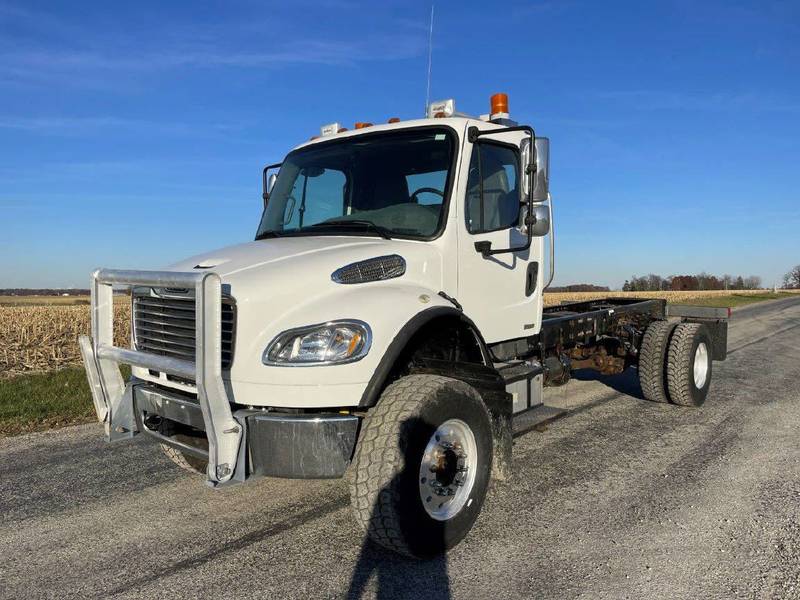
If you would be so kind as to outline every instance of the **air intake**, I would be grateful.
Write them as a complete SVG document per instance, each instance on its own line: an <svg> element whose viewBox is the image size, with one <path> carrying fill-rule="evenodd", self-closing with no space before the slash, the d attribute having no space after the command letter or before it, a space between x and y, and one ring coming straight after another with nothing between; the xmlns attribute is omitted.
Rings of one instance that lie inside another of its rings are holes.
<svg viewBox="0 0 800 600"><path fill-rule="evenodd" d="M406 262L400 255L388 255L387 256L377 257L349 264L334 271L331 276L332 281L342 284L357 284L384 280L402 276L406 270Z"/></svg>

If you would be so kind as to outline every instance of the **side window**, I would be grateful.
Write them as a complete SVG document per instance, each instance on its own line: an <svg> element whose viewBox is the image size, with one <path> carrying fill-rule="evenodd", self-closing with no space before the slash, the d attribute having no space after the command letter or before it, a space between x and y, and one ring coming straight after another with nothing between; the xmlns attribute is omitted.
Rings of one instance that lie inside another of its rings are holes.
<svg viewBox="0 0 800 600"><path fill-rule="evenodd" d="M332 218L338 217L344 214L344 190L346 182L346 176L342 171L331 169L306 169L301 170L293 185L284 215L284 229L291 229L308 226Z"/></svg>
<svg viewBox="0 0 800 600"><path fill-rule="evenodd" d="M518 187L519 173L519 159L518 152L510 147L487 143L481 143L474 146L471 158L466 197L466 222L468 231L472 234L511 228L518 223L520 211L520 195Z"/></svg>

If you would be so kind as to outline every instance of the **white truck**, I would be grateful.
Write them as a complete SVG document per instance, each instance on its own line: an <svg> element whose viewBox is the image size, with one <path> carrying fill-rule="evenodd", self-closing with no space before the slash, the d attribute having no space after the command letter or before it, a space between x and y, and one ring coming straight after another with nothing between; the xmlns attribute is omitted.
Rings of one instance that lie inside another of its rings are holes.
<svg viewBox="0 0 800 600"><path fill-rule="evenodd" d="M480 511L491 478L509 478L512 434L535 422L543 407L543 387L566 383L573 369L593 368L609 375L636 366L645 399L682 405L702 405L710 388L712 361L726 358L727 316L726 310L667 306L664 300L613 298L543 308L543 291L554 278L553 216L548 185L549 140L510 120L506 95L495 94L488 115L477 118L455 112L454 100L432 103L425 119L358 124L351 132L335 123L264 171L264 210L254 241L189 258L162 271L96 270L92 277L92 336L82 336L80 345L97 412L110 442L143 433L155 439L179 466L203 474L211 487L223 487L264 476L290 478L348 478L354 517L369 536L383 546L413 557L428 557L450 549L468 533ZM122 286L130 291L132 344L126 349L113 345L113 289ZM119 364L132 365L132 378L124 382Z"/></svg>

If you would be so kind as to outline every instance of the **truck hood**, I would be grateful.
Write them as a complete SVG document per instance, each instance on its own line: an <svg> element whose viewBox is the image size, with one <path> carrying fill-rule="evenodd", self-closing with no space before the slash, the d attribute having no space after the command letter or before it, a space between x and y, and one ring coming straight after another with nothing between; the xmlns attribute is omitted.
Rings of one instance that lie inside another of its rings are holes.
<svg viewBox="0 0 800 600"><path fill-rule="evenodd" d="M217 273L231 288L231 293L238 297L244 292L263 294L278 286L301 287L308 289L316 283L331 283L330 276L336 269L353 262L390 254L398 254L407 260L407 277L418 280L419 274L431 286L439 286L441 282L442 258L437 248L429 243L407 240L393 240L356 236L304 236L266 239L227 247L190 257L170 266L170 270L194 272L207 270Z"/></svg>

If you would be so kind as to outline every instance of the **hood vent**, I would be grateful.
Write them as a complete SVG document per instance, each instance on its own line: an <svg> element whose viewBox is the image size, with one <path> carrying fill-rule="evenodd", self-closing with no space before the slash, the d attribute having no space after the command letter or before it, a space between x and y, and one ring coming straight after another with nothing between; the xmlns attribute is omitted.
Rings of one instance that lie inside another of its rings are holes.
<svg viewBox="0 0 800 600"><path fill-rule="evenodd" d="M385 280L402 276L406 270L406 261L400 256L395 254L377 257L349 264L342 267L333 272L331 276L332 281L342 284L357 284Z"/></svg>

